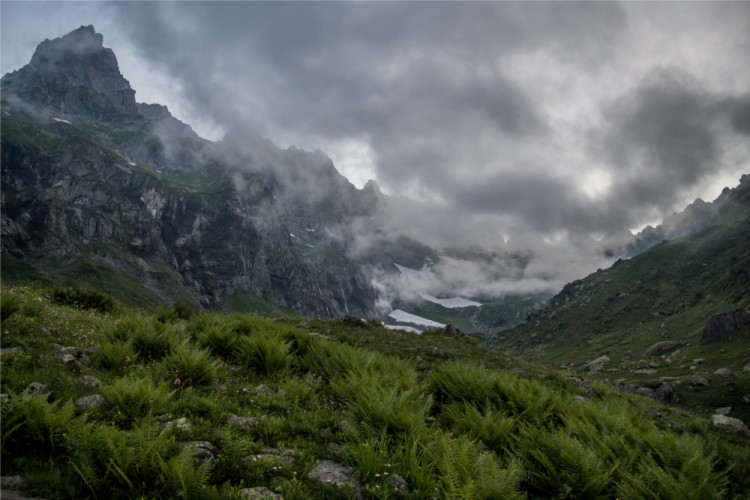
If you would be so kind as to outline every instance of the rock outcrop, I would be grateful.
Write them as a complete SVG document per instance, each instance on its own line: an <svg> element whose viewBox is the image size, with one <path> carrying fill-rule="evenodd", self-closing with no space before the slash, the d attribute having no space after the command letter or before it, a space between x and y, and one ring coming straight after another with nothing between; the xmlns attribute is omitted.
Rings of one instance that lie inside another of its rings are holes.
<svg viewBox="0 0 750 500"><path fill-rule="evenodd" d="M749 325L750 325L750 312L740 309L738 309L718 314L711 317L706 324L700 340L700 344L706 344L727 339L731 335L735 332Z"/></svg>
<svg viewBox="0 0 750 500"><path fill-rule="evenodd" d="M375 317L375 291L361 265L347 255L354 238L351 229L354 219L372 216L374 198L351 185L324 154L291 148L282 150L265 139L237 131L216 144L202 139L160 105L136 104L133 90L118 69L116 57L93 27L87 25L61 38L41 42L29 64L2 78L3 133L2 142L2 251L27 260L44 273L68 275L89 271L122 275L144 288L150 304L156 301L170 303L180 296L208 308L228 308L230 304L264 301L309 315L332 317Z"/></svg>

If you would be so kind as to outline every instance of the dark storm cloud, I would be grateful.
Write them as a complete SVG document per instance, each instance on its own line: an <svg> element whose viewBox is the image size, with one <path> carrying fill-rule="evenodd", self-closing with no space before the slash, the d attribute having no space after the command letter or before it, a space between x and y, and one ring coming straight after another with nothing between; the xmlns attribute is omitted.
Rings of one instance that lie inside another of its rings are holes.
<svg viewBox="0 0 750 500"><path fill-rule="evenodd" d="M690 76L676 70L659 70L647 78L640 86L619 99L604 110L609 125L603 135L595 132L593 142L603 155L616 169L618 187L606 201L609 207L615 207L632 222L643 209L649 207L668 209L683 191L724 167L721 154L734 143L748 139L726 133L729 124L736 132L747 134L749 94L741 97L730 97L706 91Z"/></svg>
<svg viewBox="0 0 750 500"><path fill-rule="evenodd" d="M231 127L249 126L271 136L282 129L327 140L366 134L377 155L379 180L392 186L417 180L430 189L439 189L450 180L449 171L472 161L474 150L472 135L480 130L520 140L527 136L545 133L546 127L532 96L510 80L500 63L520 50L548 49L569 59L584 58L587 53L605 50L607 43L581 44L581 37L611 40L621 22L618 8L613 5L530 5L483 3L321 3L141 4L136 7L126 3L116 5L144 54L178 75L186 96L200 111Z"/></svg>
<svg viewBox="0 0 750 500"><path fill-rule="evenodd" d="M279 144L322 150L337 159L336 148L354 152L356 162L394 197L386 210L395 230L433 244L502 246L507 238L511 247L535 256L528 270L541 287L601 265L602 238L654 222L700 195L709 199L750 169L750 37L750 2L617 3L593 2L107 2L100 4L54 3L54 25L71 18L69 30L92 22L117 52L124 73L140 96L161 94L172 111L193 127L236 131L240 141L256 132ZM3 55L16 39L45 22L45 5L3 3ZM457 264L455 275L478 276ZM84 4L87 20L77 20Z"/></svg>

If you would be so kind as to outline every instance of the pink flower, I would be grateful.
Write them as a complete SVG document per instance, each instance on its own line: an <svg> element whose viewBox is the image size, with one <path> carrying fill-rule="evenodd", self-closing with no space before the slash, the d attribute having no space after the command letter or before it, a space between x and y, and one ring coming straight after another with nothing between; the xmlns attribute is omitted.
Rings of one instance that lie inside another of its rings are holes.
<svg viewBox="0 0 750 500"><path fill-rule="evenodd" d="M58 434L62 432L61 426L60 428L59 426L55 428L54 431L57 435Z"/></svg>
<svg viewBox="0 0 750 500"><path fill-rule="evenodd" d="M176 378L173 383L175 387L180 387L182 384L181 380L178 378Z"/></svg>

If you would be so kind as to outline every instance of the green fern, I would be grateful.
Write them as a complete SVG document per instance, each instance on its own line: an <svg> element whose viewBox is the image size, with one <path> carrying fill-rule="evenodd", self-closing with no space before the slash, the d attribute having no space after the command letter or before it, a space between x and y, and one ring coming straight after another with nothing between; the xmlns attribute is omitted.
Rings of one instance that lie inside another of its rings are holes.
<svg viewBox="0 0 750 500"><path fill-rule="evenodd" d="M125 377L115 380L112 384L102 388L102 394L110 405L109 413L112 421L122 426L128 426L137 419L162 411L168 404L174 395L165 384L156 384L149 378L139 378Z"/></svg>
<svg viewBox="0 0 750 500"><path fill-rule="evenodd" d="M166 461L159 457L160 473L160 477L166 491L174 493L183 498L196 498L200 493L206 489L209 481L213 464L209 461L205 462L196 468L193 458L193 453L191 449L184 449L177 455Z"/></svg>

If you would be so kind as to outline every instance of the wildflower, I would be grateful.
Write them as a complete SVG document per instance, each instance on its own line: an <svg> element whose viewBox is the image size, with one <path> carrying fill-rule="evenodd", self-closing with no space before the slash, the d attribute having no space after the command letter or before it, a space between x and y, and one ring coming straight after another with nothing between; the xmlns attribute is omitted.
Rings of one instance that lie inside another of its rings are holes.
<svg viewBox="0 0 750 500"><path fill-rule="evenodd" d="M54 431L56 434L60 434L62 431L61 426L60 428L59 426L55 428Z"/></svg>
<svg viewBox="0 0 750 500"><path fill-rule="evenodd" d="M180 387L182 384L181 380L178 378L176 378L173 383L174 386L176 387Z"/></svg>

